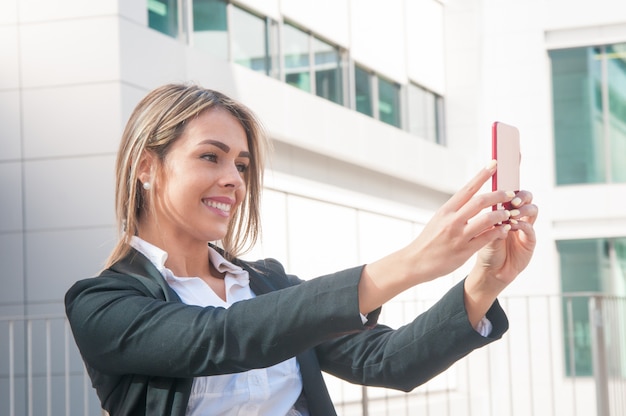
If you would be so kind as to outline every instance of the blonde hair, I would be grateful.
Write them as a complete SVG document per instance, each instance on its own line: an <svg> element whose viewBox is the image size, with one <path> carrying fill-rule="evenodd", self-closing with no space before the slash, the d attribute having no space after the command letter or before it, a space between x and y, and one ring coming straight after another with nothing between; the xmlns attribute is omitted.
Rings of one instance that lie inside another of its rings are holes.
<svg viewBox="0 0 626 416"><path fill-rule="evenodd" d="M262 126L252 111L242 104L219 92L191 84L168 84L153 90L139 102L131 115L123 133L116 161L116 185L115 202L119 239L105 264L107 268L130 252L129 240L137 231L138 222L146 201L145 193L150 191L143 188L138 178L139 164L145 151L150 152L163 164L170 147L182 134L188 121L196 117L201 113L216 108L226 110L240 122L246 133L251 159L245 177L247 191L244 199L235 213L221 244L229 258L235 257L250 249L257 241L261 231L260 216L260 198L262 189L265 155L268 143Z"/></svg>

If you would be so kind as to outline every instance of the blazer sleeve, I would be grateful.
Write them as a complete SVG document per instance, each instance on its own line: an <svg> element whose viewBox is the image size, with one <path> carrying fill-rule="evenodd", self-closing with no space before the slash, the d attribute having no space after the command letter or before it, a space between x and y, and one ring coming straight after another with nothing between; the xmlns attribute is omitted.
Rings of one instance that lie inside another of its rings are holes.
<svg viewBox="0 0 626 416"><path fill-rule="evenodd" d="M320 345L316 350L322 369L340 378L358 384L391 388L405 391L409 391L429 380L445 370L458 360L471 352L500 338L508 328L508 321L498 302L494 303L488 312L486 317L493 323L493 329L489 337L483 337L471 326L465 309L463 297L464 280L456 285L433 306L410 323L395 330L380 324L372 329L355 334L346 335Z"/></svg>
<svg viewBox="0 0 626 416"><path fill-rule="evenodd" d="M176 301L169 301L158 295L159 288L147 278L111 273L77 282L66 294L66 312L77 344L84 360L95 369L107 374L133 374L174 377L194 377L238 372L274 365L332 338L365 330L359 316L357 287L362 269L358 267L322 277L234 304L229 308L189 306Z"/></svg>

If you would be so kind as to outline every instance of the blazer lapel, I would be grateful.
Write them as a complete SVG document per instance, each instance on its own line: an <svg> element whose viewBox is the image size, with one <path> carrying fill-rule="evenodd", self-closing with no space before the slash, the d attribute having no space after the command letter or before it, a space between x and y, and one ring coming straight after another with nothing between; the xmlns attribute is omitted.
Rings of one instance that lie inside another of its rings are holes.
<svg viewBox="0 0 626 416"><path fill-rule="evenodd" d="M181 301L178 295L169 286L157 268L143 254L131 247L131 251L120 261L111 266L111 270L123 274L129 275L134 277L143 282L147 279L152 283L157 285L162 294L154 293L154 289L154 285L145 285L156 298L163 298L168 301Z"/></svg>

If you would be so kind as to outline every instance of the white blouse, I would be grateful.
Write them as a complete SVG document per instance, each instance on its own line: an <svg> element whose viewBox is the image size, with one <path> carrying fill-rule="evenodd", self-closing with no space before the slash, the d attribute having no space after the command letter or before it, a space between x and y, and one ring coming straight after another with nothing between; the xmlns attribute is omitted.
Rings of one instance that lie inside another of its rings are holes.
<svg viewBox="0 0 626 416"><path fill-rule="evenodd" d="M195 378L193 384L186 414L190 416L211 415L235 415L242 416L271 415L308 416L305 406L296 405L302 391L302 381L297 360L292 358L268 368L255 369L240 373ZM227 308L234 303L243 300L254 298L255 294L250 289L248 272L224 259L217 251L209 247L210 261L219 272L225 274L226 301L222 300L200 277L177 277L165 265L168 254L159 248L135 236L130 240L130 245L143 254L154 264L170 287L177 293L184 304L206 307L210 306Z"/></svg>

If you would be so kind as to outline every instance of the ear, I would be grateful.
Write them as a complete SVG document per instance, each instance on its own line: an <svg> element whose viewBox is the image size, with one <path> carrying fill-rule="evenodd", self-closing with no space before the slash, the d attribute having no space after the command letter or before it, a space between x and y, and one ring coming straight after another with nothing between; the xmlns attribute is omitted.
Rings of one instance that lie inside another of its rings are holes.
<svg viewBox="0 0 626 416"><path fill-rule="evenodd" d="M156 171L156 157L152 152L144 150L139 160L137 176L138 180L143 184L147 182L154 183L154 174Z"/></svg>

